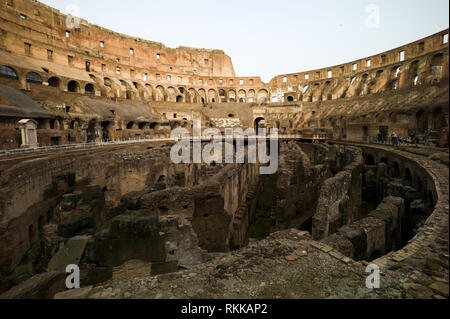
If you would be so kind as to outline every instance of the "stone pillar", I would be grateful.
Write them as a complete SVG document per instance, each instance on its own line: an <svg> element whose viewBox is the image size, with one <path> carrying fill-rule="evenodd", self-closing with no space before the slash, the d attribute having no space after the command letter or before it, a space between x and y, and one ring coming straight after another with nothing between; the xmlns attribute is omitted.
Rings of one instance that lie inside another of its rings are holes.
<svg viewBox="0 0 450 319"><path fill-rule="evenodd" d="M30 119L23 119L18 122L21 132L21 139L22 141L21 148L35 148L39 146L37 140L37 127L38 123L34 120Z"/></svg>
<svg viewBox="0 0 450 319"><path fill-rule="evenodd" d="M87 143L87 131L88 127L86 123L84 123L80 125L79 130L80 137L81 141L81 143Z"/></svg>
<svg viewBox="0 0 450 319"><path fill-rule="evenodd" d="M428 125L427 129L429 133L432 129L433 130L434 125L434 121L433 114L432 112L427 112L428 114Z"/></svg>
<svg viewBox="0 0 450 319"><path fill-rule="evenodd" d="M103 135L102 137L103 130L100 124L101 123L96 123L95 127L94 131L95 129L95 142L102 142L103 140Z"/></svg>

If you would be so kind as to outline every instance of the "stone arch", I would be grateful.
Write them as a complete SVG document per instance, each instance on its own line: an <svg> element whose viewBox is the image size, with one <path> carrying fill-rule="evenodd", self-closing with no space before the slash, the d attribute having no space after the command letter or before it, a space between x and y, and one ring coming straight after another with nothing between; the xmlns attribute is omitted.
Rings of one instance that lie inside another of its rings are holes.
<svg viewBox="0 0 450 319"><path fill-rule="evenodd" d="M209 91L208 89L208 100L210 103L214 103L218 101L218 99L216 91L214 89L210 89Z"/></svg>
<svg viewBox="0 0 450 319"><path fill-rule="evenodd" d="M201 87L198 91L198 93L200 100L202 104L206 104L207 102L206 91L202 88Z"/></svg>
<svg viewBox="0 0 450 319"><path fill-rule="evenodd" d="M96 118L92 118L88 123L87 132L87 142L95 142L96 140L96 129L95 129L98 122Z"/></svg>
<svg viewBox="0 0 450 319"><path fill-rule="evenodd" d="M71 92L78 93L80 89L80 85L77 81L73 80L72 80L68 82L67 87L68 92Z"/></svg>
<svg viewBox="0 0 450 319"><path fill-rule="evenodd" d="M60 78L56 77L50 77L48 80L48 84L50 87L54 87L59 88L61 87L61 82Z"/></svg>
<svg viewBox="0 0 450 319"><path fill-rule="evenodd" d="M247 101L251 103L255 102L256 93L255 90L251 89L250 89L247 94Z"/></svg>
<svg viewBox="0 0 450 319"><path fill-rule="evenodd" d="M18 80L19 78L15 69L9 66L3 65L1 66L0 67L0 77L8 78L11 79Z"/></svg>
<svg viewBox="0 0 450 319"><path fill-rule="evenodd" d="M258 132L258 128L261 127L265 127L262 125L265 125L265 121L264 117L257 117L254 121L254 128L256 133Z"/></svg>
<svg viewBox="0 0 450 319"><path fill-rule="evenodd" d="M95 95L95 88L93 84L91 83L89 83L85 85L85 94L94 95Z"/></svg>
<svg viewBox="0 0 450 319"><path fill-rule="evenodd" d="M246 91L241 89L241 90L238 91L237 98L240 104L241 103L245 103L247 100L247 96Z"/></svg>
<svg viewBox="0 0 450 319"><path fill-rule="evenodd" d="M433 77L433 82L440 82L440 80L442 76L443 64L443 60L444 56L443 53L438 53L433 56L431 60L430 67L430 73Z"/></svg>
<svg viewBox="0 0 450 319"><path fill-rule="evenodd" d="M26 81L27 83L42 84L43 81L41 76L38 73L34 72L28 72L26 75Z"/></svg>
<svg viewBox="0 0 450 319"><path fill-rule="evenodd" d="M153 89L151 85L149 84L145 84L144 88L146 93L147 98L151 100L153 100Z"/></svg>
<svg viewBox="0 0 450 319"><path fill-rule="evenodd" d="M434 109L432 115L432 129L435 131L440 131L445 127L447 126L446 120L444 114L443 109L442 107L438 107Z"/></svg>
<svg viewBox="0 0 450 319"><path fill-rule="evenodd" d="M395 112L391 112L389 115L389 122L392 123L396 123L397 121L397 114Z"/></svg>
<svg viewBox="0 0 450 319"><path fill-rule="evenodd" d="M408 75L408 83L412 86L419 84L419 76L418 72L419 66L419 60L415 60L409 64Z"/></svg>
<svg viewBox="0 0 450 319"><path fill-rule="evenodd" d="M263 89L261 89L258 91L257 98L257 103L263 104L261 103L267 103L269 98L269 94L267 90Z"/></svg>
<svg viewBox="0 0 450 319"><path fill-rule="evenodd" d="M237 101L236 91L231 89L231 90L228 91L228 102L229 102L233 103Z"/></svg>
<svg viewBox="0 0 450 319"><path fill-rule="evenodd" d="M424 131L428 129L428 112L423 109L420 109L420 110L416 112L416 126L419 133L423 133Z"/></svg>
<svg viewBox="0 0 450 319"><path fill-rule="evenodd" d="M112 82L110 78L106 77L105 76L103 80L104 86L111 88L112 88Z"/></svg>
<svg viewBox="0 0 450 319"><path fill-rule="evenodd" d="M177 100L177 90L173 87L168 87L167 90L167 101L172 102L176 102Z"/></svg>
<svg viewBox="0 0 450 319"><path fill-rule="evenodd" d="M69 129L76 130L80 127L81 124L80 119L75 119L71 121L69 125Z"/></svg>
<svg viewBox="0 0 450 319"><path fill-rule="evenodd" d="M365 159L365 165L371 166L375 165L375 161L374 157L370 154L368 154Z"/></svg>
<svg viewBox="0 0 450 319"><path fill-rule="evenodd" d="M378 113L375 118L377 124L378 123L385 123L385 115L382 113Z"/></svg>
<svg viewBox="0 0 450 319"><path fill-rule="evenodd" d="M165 90L163 86L158 85L155 89L154 95L155 101L165 101L166 99L166 94Z"/></svg>
<svg viewBox="0 0 450 319"><path fill-rule="evenodd" d="M102 121L101 123L102 131L102 135L103 141L110 141L111 131L111 130L113 126L113 122L109 121Z"/></svg>
<svg viewBox="0 0 450 319"><path fill-rule="evenodd" d="M188 95L191 103L198 103L198 95L197 91L193 88L189 88L188 91Z"/></svg>

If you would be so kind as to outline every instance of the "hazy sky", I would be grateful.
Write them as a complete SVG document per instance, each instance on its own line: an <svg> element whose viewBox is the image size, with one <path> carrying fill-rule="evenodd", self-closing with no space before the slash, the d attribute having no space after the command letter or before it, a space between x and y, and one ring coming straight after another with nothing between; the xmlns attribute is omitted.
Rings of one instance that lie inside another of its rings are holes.
<svg viewBox="0 0 450 319"><path fill-rule="evenodd" d="M298 72L340 64L365 57L403 45L448 28L449 24L449 0L307 0L220 0L107 0L43 0L42 2L56 8L65 13L69 5L76 5L80 11L80 16L92 23L126 34L164 43L168 47L186 46L202 48L221 49L231 57L237 76L261 76L267 83L274 75ZM379 28L367 27L376 25L376 12L372 9L366 10L369 4L375 4L379 10Z"/></svg>

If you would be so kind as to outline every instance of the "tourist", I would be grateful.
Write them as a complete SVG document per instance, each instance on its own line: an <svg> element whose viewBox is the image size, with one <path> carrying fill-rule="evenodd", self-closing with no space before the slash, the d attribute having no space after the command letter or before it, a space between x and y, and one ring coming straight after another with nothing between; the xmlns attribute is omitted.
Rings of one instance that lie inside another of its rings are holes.
<svg viewBox="0 0 450 319"><path fill-rule="evenodd" d="M399 145L398 144L399 139L397 134L394 132L393 131L392 138L392 144L395 146Z"/></svg>

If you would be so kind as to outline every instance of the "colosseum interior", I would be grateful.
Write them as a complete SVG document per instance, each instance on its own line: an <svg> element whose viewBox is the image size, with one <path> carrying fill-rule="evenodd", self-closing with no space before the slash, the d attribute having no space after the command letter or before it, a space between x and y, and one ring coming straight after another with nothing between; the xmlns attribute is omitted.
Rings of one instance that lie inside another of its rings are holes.
<svg viewBox="0 0 450 319"><path fill-rule="evenodd" d="M120 34L81 20L79 27L67 28L66 15L35 0L1 0L0 23L0 298L186 299L205 298L357 298L432 299L449 298L448 216L449 144L449 61L448 29L391 50L348 63L311 71L278 75L266 84L257 76L236 77L231 58L224 51L179 47L174 49L158 43ZM181 127L192 133L194 120L201 120L202 129L251 128L278 129L278 171L273 175L258 174L263 163L224 163L220 154L210 163L172 163L173 129ZM68 290L65 284L67 264L80 266L81 288ZM365 287L367 265L381 267L381 288L372 290Z"/></svg>

